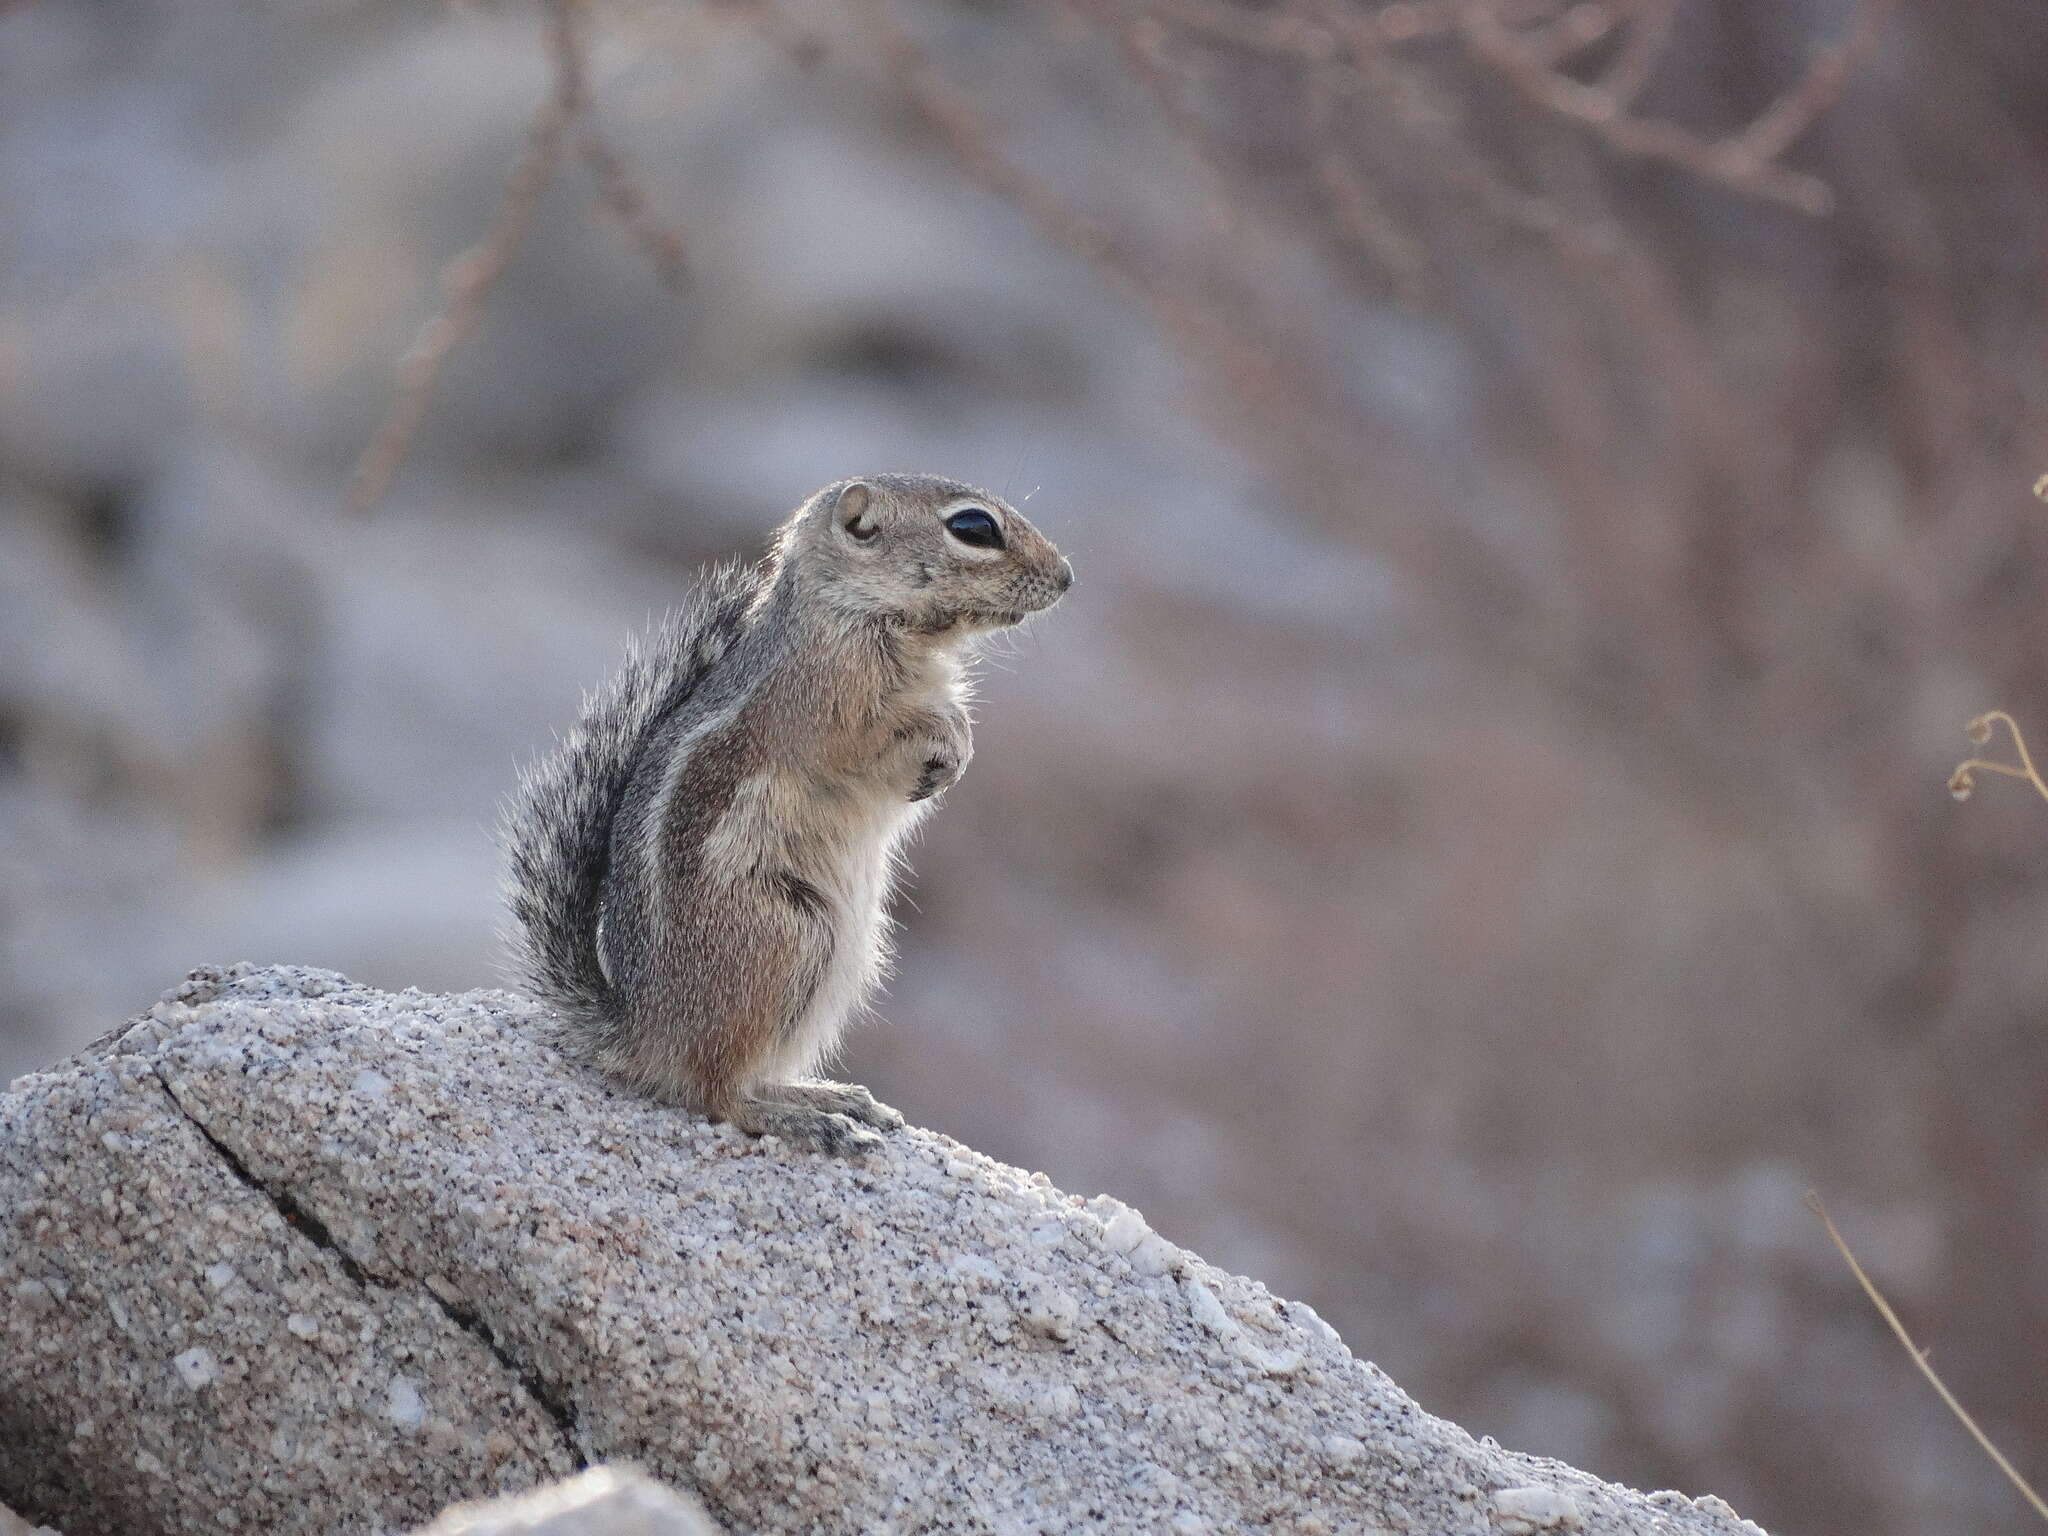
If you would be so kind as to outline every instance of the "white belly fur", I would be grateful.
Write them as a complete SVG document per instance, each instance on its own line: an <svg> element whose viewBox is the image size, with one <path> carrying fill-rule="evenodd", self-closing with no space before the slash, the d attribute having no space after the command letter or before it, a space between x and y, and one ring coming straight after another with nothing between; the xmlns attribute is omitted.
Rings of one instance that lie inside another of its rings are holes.
<svg viewBox="0 0 2048 1536"><path fill-rule="evenodd" d="M792 872L815 886L827 898L833 944L823 975L781 1049L763 1063L762 1081L783 1081L815 1072L835 1047L847 1023L887 972L892 924L886 909L904 837L933 806L929 800L913 804L904 799L906 788L878 763L875 774L822 786L794 765L779 765L747 778L706 842L705 855L729 868ZM956 670L935 668L922 692L944 696L958 686Z"/></svg>
<svg viewBox="0 0 2048 1536"><path fill-rule="evenodd" d="M807 1007L773 1066L779 1079L812 1073L831 1054L849 1020L864 1005L888 968L892 922L886 911L902 837L929 806L904 803L899 794L862 793L830 819L831 827L813 826L803 872L825 895L830 907L833 935L832 954Z"/></svg>

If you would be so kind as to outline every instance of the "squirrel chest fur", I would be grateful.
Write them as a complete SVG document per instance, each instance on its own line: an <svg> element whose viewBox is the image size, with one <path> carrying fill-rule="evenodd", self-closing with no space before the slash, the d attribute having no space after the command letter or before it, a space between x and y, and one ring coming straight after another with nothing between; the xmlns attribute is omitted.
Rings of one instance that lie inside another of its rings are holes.
<svg viewBox="0 0 2048 1536"><path fill-rule="evenodd" d="M901 1118L858 1087L811 1077L882 974L888 958L888 898L899 841L964 769L972 751L962 654L979 637L1052 605L1071 583L1071 568L1020 514L983 490L934 476L889 475L842 482L817 493L780 528L770 556L755 570L717 570L588 702L576 732L524 779L504 818L519 962L534 991L561 1009L571 1045L631 1086L761 1132L837 1152L867 1151Z"/></svg>

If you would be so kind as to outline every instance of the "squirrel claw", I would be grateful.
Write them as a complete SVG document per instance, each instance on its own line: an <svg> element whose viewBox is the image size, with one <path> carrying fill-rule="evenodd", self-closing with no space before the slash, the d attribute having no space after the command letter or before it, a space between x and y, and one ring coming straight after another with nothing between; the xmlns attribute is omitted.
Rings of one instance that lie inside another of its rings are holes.
<svg viewBox="0 0 2048 1536"><path fill-rule="evenodd" d="M851 1112L853 1116L866 1124L885 1130L894 1130L902 1128L906 1122L904 1116L892 1106L870 1099L863 1109Z"/></svg>
<svg viewBox="0 0 2048 1536"><path fill-rule="evenodd" d="M830 1155L854 1157L865 1156L881 1151L884 1144L880 1135L857 1124L848 1116L830 1113L818 1115L815 1126L791 1137L815 1150Z"/></svg>
<svg viewBox="0 0 2048 1536"><path fill-rule="evenodd" d="M948 788L960 778L961 766L957 759L948 757L932 757L924 761L919 776L908 797L910 803L919 803Z"/></svg>

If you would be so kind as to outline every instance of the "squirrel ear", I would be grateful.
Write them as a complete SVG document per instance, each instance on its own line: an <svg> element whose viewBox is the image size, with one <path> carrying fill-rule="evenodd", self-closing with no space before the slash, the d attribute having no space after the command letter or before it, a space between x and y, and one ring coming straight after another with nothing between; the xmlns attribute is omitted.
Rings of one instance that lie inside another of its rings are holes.
<svg viewBox="0 0 2048 1536"><path fill-rule="evenodd" d="M835 505L835 516L841 527L853 538L863 542L874 537L879 530L872 513L873 488L865 482L856 480L840 489Z"/></svg>

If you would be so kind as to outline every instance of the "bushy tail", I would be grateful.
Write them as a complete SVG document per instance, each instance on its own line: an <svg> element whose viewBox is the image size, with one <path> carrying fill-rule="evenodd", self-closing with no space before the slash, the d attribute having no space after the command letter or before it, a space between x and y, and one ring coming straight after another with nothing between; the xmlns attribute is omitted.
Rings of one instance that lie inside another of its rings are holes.
<svg viewBox="0 0 2048 1536"><path fill-rule="evenodd" d="M614 818L649 733L689 697L707 671L732 646L755 591L755 577L742 567L722 566L707 574L688 603L631 646L622 666L586 698L580 723L554 751L523 772L500 812L499 839L505 854L507 899L518 928L508 936L514 967L536 996L586 1019L614 1018L614 994L600 964L598 940Z"/></svg>

